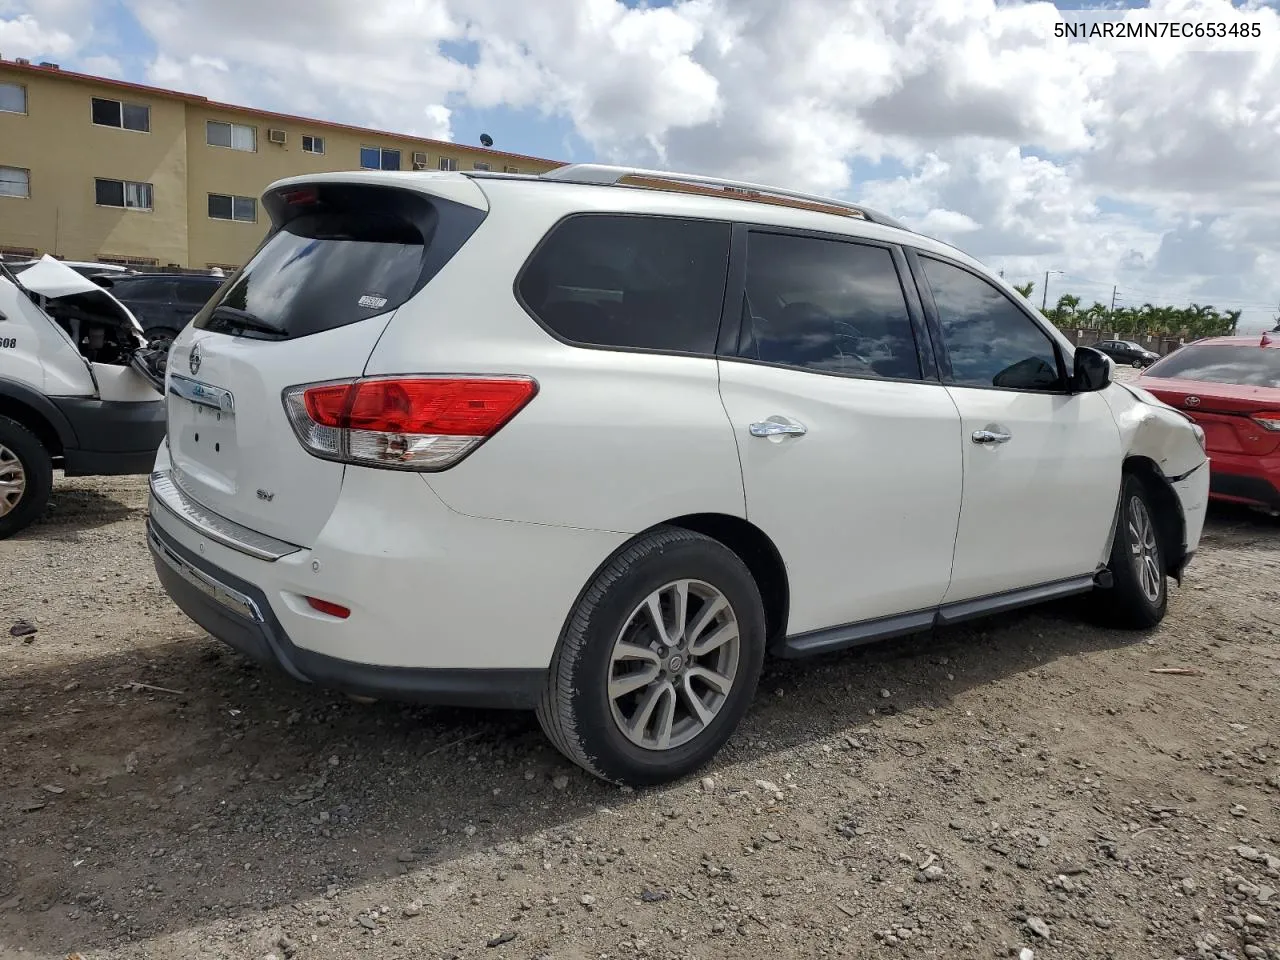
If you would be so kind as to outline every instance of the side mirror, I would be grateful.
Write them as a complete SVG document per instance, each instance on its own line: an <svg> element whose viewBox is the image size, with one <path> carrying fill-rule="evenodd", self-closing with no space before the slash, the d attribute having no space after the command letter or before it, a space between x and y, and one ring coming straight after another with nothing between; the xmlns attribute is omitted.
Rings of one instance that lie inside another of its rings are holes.
<svg viewBox="0 0 1280 960"><path fill-rule="evenodd" d="M1112 382L1111 361L1106 355L1095 349L1084 346L1075 348L1072 384L1072 392L1077 393L1097 392L1105 388Z"/></svg>

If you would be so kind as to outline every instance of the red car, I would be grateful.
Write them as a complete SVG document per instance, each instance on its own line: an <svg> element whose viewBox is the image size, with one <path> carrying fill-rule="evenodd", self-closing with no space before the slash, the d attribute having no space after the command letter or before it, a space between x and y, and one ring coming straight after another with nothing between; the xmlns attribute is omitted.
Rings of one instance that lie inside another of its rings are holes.
<svg viewBox="0 0 1280 960"><path fill-rule="evenodd" d="M1171 406L1190 416L1203 430L1211 463L1210 497L1257 507L1275 516L1280 514L1280 332L1273 334L1211 338L1192 342L1152 365L1139 376L1137 384Z"/></svg>

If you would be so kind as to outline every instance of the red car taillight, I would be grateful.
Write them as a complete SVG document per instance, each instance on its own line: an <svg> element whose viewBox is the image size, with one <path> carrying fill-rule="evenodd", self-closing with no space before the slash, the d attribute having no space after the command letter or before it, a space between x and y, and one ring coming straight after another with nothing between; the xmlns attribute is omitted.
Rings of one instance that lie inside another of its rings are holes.
<svg viewBox="0 0 1280 960"><path fill-rule="evenodd" d="M1280 413L1272 412L1254 414L1251 419L1256 423L1271 432L1280 432Z"/></svg>
<svg viewBox="0 0 1280 960"><path fill-rule="evenodd" d="M454 465L494 434L531 400L537 391L536 380L522 376L481 377L424 375L364 378L290 387L283 392L284 405L291 424L302 446L317 457L353 464L406 470L439 471Z"/></svg>

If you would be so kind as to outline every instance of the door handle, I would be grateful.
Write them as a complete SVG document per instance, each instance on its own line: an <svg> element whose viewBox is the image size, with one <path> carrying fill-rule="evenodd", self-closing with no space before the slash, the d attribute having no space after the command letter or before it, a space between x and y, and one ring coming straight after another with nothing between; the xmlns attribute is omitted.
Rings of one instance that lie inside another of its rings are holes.
<svg viewBox="0 0 1280 960"><path fill-rule="evenodd" d="M748 430L752 436L764 438L788 436L789 435L798 436L806 434L807 429L803 424L774 416L764 421L751 423Z"/></svg>
<svg viewBox="0 0 1280 960"><path fill-rule="evenodd" d="M975 430L971 436L972 443L988 445L1001 444L1008 442L1013 436L1009 433L987 429Z"/></svg>

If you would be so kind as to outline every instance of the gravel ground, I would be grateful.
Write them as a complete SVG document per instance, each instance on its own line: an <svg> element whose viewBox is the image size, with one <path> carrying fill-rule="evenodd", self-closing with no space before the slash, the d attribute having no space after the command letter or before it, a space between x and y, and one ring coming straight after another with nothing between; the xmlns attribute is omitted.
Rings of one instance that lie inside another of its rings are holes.
<svg viewBox="0 0 1280 960"><path fill-rule="evenodd" d="M140 478L59 480L50 518L0 548L0 957L169 958L432 958L901 957L1280 958L1280 703L1277 699L1280 559L1276 523L1244 512L1213 511L1200 552L1162 627L1147 636L1098 630L1070 603L811 662L770 664L754 709L707 777L640 794L601 785L559 759L527 716L357 704L253 667L206 637L170 605L155 581L143 541L144 483ZM38 632L15 638L7 628L22 619Z"/></svg>

